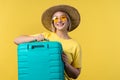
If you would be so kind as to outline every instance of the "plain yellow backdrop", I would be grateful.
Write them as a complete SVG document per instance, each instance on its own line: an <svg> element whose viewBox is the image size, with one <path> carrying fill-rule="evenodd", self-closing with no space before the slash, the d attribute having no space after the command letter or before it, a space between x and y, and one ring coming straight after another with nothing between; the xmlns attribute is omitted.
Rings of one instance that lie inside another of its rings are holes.
<svg viewBox="0 0 120 80"><path fill-rule="evenodd" d="M39 33L40 33L47 30L43 27L43 26L40 21L41 16L44 10L51 6L59 4L66 4L71 5L77 8L79 11L81 15L81 22L79 26L76 30L69 33L71 36L73 38L79 42L82 48L82 69L81 74L78 79L79 80L120 80L120 19L120 0L0 0L0 80L17 80L17 47L13 42L14 38L18 36L23 34L28 35Z"/></svg>

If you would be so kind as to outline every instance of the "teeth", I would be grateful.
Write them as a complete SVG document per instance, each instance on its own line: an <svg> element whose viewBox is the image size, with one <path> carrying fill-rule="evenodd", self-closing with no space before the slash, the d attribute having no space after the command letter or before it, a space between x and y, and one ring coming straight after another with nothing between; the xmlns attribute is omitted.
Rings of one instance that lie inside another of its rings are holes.
<svg viewBox="0 0 120 80"><path fill-rule="evenodd" d="M65 24L63 23L59 24L56 25L60 26L63 26Z"/></svg>

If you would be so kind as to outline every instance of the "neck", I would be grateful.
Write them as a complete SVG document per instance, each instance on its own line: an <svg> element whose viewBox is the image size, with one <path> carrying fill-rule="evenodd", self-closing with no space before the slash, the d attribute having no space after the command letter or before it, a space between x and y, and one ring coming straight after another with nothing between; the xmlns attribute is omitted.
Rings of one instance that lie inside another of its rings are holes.
<svg viewBox="0 0 120 80"><path fill-rule="evenodd" d="M56 34L61 38L66 39L70 39L70 38L67 31L56 31Z"/></svg>

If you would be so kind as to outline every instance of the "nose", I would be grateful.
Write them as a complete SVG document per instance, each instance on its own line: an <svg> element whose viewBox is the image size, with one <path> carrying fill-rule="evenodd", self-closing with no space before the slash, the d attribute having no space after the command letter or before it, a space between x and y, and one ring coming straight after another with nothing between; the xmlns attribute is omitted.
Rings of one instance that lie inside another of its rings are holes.
<svg viewBox="0 0 120 80"><path fill-rule="evenodd" d="M58 18L58 23L61 23L62 21L62 19L60 18Z"/></svg>

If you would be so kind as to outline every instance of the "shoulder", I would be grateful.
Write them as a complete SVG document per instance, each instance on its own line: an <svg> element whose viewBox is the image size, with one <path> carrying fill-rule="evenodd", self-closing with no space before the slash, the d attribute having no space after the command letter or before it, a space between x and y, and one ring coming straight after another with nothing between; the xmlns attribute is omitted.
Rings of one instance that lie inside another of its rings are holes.
<svg viewBox="0 0 120 80"><path fill-rule="evenodd" d="M71 44L77 47L80 47L80 43L78 41L71 39L70 42Z"/></svg>
<svg viewBox="0 0 120 80"><path fill-rule="evenodd" d="M81 49L79 42L75 41L77 40L71 39L70 40L66 40L63 44L64 46L70 48L72 50L76 50L74 51L79 50Z"/></svg>

